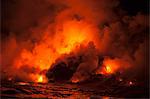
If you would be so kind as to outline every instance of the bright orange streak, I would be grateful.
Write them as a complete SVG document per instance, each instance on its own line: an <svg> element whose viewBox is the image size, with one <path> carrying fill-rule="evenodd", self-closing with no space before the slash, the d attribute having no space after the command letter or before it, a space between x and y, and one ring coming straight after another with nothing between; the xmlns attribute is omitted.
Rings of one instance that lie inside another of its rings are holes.
<svg viewBox="0 0 150 99"><path fill-rule="evenodd" d="M37 82L41 82L39 83L43 82L43 76L42 75L40 76L39 77Z"/></svg>
<svg viewBox="0 0 150 99"><path fill-rule="evenodd" d="M78 83L79 81L79 79L74 79L70 82L74 83Z"/></svg>
<svg viewBox="0 0 150 99"><path fill-rule="evenodd" d="M108 73L112 73L112 70L110 66L106 66L106 72Z"/></svg>
<svg viewBox="0 0 150 99"><path fill-rule="evenodd" d="M47 78L43 75L36 74L32 74L30 77L32 78L34 82L41 83L46 83L47 82Z"/></svg>

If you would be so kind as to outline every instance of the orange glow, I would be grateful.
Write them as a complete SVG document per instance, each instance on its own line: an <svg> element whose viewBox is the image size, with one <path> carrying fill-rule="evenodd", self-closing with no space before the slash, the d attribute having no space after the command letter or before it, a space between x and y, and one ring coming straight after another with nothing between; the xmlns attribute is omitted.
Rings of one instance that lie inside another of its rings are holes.
<svg viewBox="0 0 150 99"><path fill-rule="evenodd" d="M67 54L73 51L75 51L74 48L78 45L82 44L86 44L91 41L94 41L94 35L91 33L93 32L91 28L93 28L90 25L84 22L70 21L68 21L64 23L63 26L63 31L59 31L57 32L61 35L57 36L59 35L56 35L55 42L55 48L60 48L58 49L57 50L58 54Z"/></svg>
<svg viewBox="0 0 150 99"><path fill-rule="evenodd" d="M99 68L96 72L96 74L110 74L114 73L114 71L112 67L113 66L109 64L110 65L103 66L100 70Z"/></svg>
<svg viewBox="0 0 150 99"><path fill-rule="evenodd" d="M112 73L112 70L110 66L106 66L106 72L108 73Z"/></svg>
<svg viewBox="0 0 150 99"><path fill-rule="evenodd" d="M110 97L104 96L103 95L102 99L110 99Z"/></svg>
<svg viewBox="0 0 150 99"><path fill-rule="evenodd" d="M79 81L79 79L72 79L71 82L74 83L78 83Z"/></svg>
<svg viewBox="0 0 150 99"><path fill-rule="evenodd" d="M116 58L116 59L105 58L104 62L103 60L103 66L102 64L101 68L96 71L96 74L111 74L115 73L120 70L123 69L125 69L129 67L130 65L130 63L121 59Z"/></svg>
<svg viewBox="0 0 150 99"><path fill-rule="evenodd" d="M19 69L23 67L22 66L26 65L32 68L38 69L38 72L34 73L32 73L32 75L30 78L35 82L43 82L43 76L38 76L38 77L36 76L41 74L39 73L44 70L48 70L50 67L56 60L58 58L62 55L64 54L68 54L71 52L76 52L76 49L81 45L87 45L91 40L96 46L96 38L97 36L92 32L96 32L96 31L92 25L87 23L83 21L79 21L71 20L72 21L67 21L61 24L61 26L57 25L56 26L56 30L54 35L50 34L51 30L48 29L44 31L44 34L41 41L36 44L35 44L34 48L30 51L26 49L23 49L19 58L14 61L14 66ZM38 80L36 79L37 77L38 79Z"/></svg>
<svg viewBox="0 0 150 99"><path fill-rule="evenodd" d="M47 80L43 75L39 75L37 79L37 82L40 83L46 83L47 81Z"/></svg>
<svg viewBox="0 0 150 99"><path fill-rule="evenodd" d="M43 77L41 76L40 75L37 82L43 82Z"/></svg>
<svg viewBox="0 0 150 99"><path fill-rule="evenodd" d="M29 75L29 79L30 78L32 82L41 83L47 83L48 81L45 75L43 74L33 73Z"/></svg>
<svg viewBox="0 0 150 99"><path fill-rule="evenodd" d="M111 60L106 60L108 61L104 61L105 68L105 72L108 74L113 74L111 73L117 72L115 71L119 68L119 64L118 64L115 62Z"/></svg>

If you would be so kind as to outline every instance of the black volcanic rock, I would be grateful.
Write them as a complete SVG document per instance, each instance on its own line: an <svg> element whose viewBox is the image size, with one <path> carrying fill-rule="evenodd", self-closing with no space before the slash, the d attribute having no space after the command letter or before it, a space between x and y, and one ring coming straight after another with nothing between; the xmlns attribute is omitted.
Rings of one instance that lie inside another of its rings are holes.
<svg viewBox="0 0 150 99"><path fill-rule="evenodd" d="M54 64L52 67L52 68L49 69L46 75L48 78L50 82L51 80L54 81L66 81L70 80L73 75L74 71L75 72L81 61L80 60L82 59L78 58L72 57L67 57L66 60L66 62L62 61L59 62Z"/></svg>
<svg viewBox="0 0 150 99"><path fill-rule="evenodd" d="M72 78L73 71L69 69L71 68L68 68L66 64L63 62L60 63L55 66L54 67L54 68L47 73L48 78L52 78L56 81L63 80L69 80L70 78L71 76Z"/></svg>
<svg viewBox="0 0 150 99"><path fill-rule="evenodd" d="M76 56L66 57L62 59L58 59L52 66L50 66L51 68L47 71L46 75L50 82L57 81L69 81L72 77L73 75L76 71L79 65L84 62L83 60L83 56L85 55L80 55ZM104 59L104 57L100 56L98 56L99 60L98 61L98 67L95 69L93 71L91 74L89 74L89 76L93 76L93 75L92 73L93 73L98 69L99 69L102 64L102 63Z"/></svg>

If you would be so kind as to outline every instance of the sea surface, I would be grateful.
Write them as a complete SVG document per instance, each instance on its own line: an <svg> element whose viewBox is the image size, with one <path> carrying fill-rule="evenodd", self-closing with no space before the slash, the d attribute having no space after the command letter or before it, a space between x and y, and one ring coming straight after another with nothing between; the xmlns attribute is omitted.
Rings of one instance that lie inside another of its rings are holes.
<svg viewBox="0 0 150 99"><path fill-rule="evenodd" d="M5 98L5 99L9 98L29 98L27 99L36 98L42 98L59 99L91 99L113 99L113 97L105 96L98 95L93 89L87 88L82 88L75 84L53 83L44 83L46 84L40 83L33 83L17 82L19 83L9 84L8 84L1 86L1 97L2 99ZM121 99L120 97L119 99Z"/></svg>
<svg viewBox="0 0 150 99"><path fill-rule="evenodd" d="M34 98L43 99L47 98L54 99L117 99L136 98L140 98L144 99L147 97L148 97L147 91L142 87L136 85L128 86L124 84L112 82L109 81L108 83L106 82L99 82L93 81L95 82L90 82L82 84L63 83L58 83L54 82L48 83L42 83L16 82L3 82L1 85L0 90L1 94L0 95L2 99L21 99L19 98L30 99Z"/></svg>

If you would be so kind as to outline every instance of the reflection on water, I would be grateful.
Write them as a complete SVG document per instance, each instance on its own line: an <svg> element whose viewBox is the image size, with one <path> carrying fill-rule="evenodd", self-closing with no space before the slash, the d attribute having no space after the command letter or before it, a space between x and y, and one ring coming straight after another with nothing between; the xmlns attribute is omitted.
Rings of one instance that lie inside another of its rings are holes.
<svg viewBox="0 0 150 99"><path fill-rule="evenodd" d="M30 83L20 82L12 85L7 84L2 86L1 88L1 92L2 92L1 96L5 98L51 98L58 99L62 98L73 99L114 99L111 97L101 96L96 94L92 89L80 89L77 85L73 84L69 84L53 83L46 84L34 83Z"/></svg>

